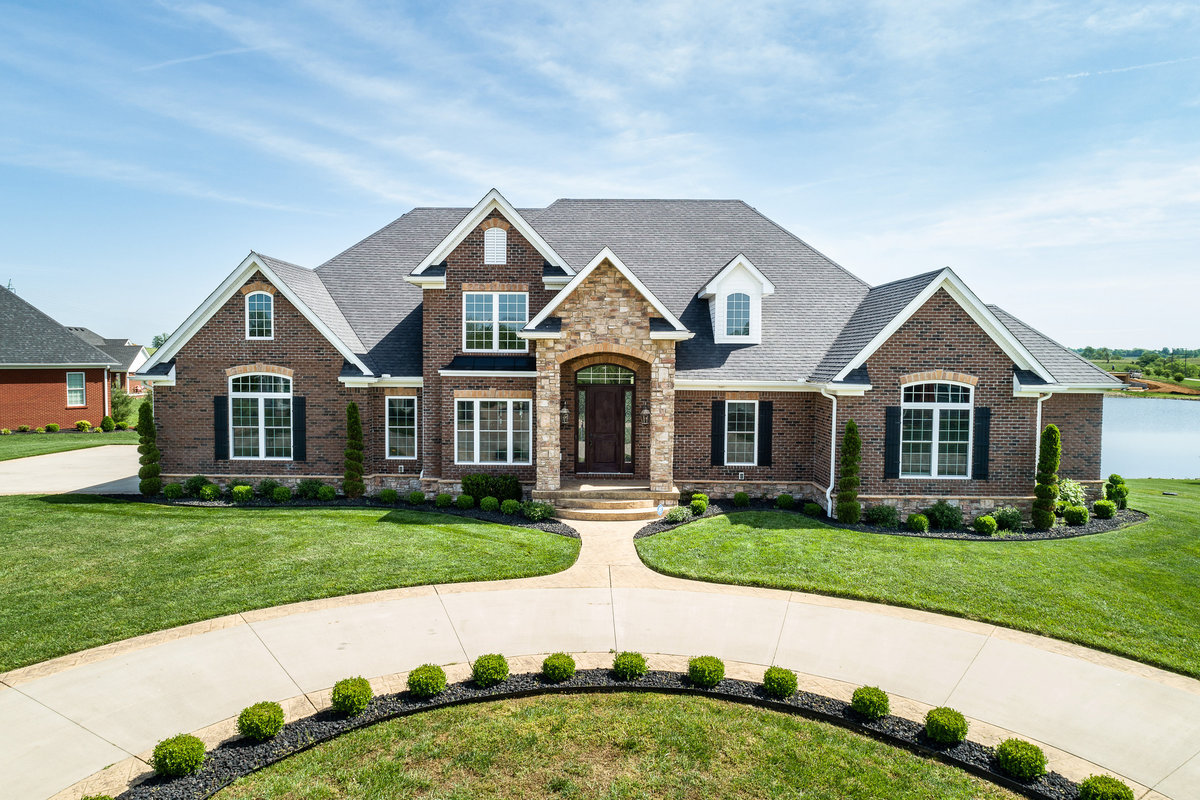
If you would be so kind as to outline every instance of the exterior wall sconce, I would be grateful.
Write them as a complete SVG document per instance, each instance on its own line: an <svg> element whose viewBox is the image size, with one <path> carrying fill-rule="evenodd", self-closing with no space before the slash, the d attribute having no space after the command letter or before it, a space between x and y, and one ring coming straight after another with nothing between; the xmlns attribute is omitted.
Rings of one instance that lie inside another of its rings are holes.
<svg viewBox="0 0 1200 800"><path fill-rule="evenodd" d="M570 410L565 400L561 403L560 413L560 418L562 426L569 426L570 422Z"/></svg>
<svg viewBox="0 0 1200 800"><path fill-rule="evenodd" d="M651 417L651 412L648 404L643 404L640 414L641 414L642 425L648 425Z"/></svg>

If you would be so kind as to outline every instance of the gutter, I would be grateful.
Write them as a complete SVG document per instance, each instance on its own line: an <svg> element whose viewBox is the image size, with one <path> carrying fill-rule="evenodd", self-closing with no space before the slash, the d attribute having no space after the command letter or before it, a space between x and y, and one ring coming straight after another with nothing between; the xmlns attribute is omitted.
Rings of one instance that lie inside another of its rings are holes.
<svg viewBox="0 0 1200 800"><path fill-rule="evenodd" d="M821 387L820 393L831 400L832 405L831 420L831 445L830 464L828 484L825 495L826 501L826 512L827 516L833 516L832 500L832 491L834 483L836 456L837 412L837 395L829 392L827 388ZM1040 419L1040 405L1039 407L1039 421Z"/></svg>

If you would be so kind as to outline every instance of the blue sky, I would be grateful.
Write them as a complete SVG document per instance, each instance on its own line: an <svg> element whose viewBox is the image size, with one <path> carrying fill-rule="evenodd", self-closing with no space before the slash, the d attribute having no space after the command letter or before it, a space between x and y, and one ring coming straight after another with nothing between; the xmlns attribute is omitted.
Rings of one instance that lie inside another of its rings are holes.
<svg viewBox="0 0 1200 800"><path fill-rule="evenodd" d="M707 2L381 3L313 0L294 4L146 2L6 3L0 8L0 280L60 321L142 341L176 326L251 249L313 267L416 205L472 205L493 185L518 206L541 206L558 197L740 197L873 284L950 265L981 295L1072 346L1200 346L1200 4L1115 2Z"/></svg>

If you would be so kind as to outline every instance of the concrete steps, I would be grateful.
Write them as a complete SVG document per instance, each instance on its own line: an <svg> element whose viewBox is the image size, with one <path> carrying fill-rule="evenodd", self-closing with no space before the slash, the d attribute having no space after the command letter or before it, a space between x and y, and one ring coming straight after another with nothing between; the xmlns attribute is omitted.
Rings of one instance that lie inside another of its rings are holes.
<svg viewBox="0 0 1200 800"><path fill-rule="evenodd" d="M679 498L679 491L651 491L648 485L597 484L591 485L584 484L555 490L534 490L531 496L536 500L552 503L556 507L556 517L566 520L620 521L651 520L658 518L657 508L660 503L664 505L664 512L677 505Z"/></svg>

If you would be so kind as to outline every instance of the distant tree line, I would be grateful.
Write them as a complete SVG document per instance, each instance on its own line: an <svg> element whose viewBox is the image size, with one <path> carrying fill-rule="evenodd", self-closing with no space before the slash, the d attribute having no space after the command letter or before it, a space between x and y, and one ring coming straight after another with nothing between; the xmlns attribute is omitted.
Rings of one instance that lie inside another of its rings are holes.
<svg viewBox="0 0 1200 800"><path fill-rule="evenodd" d="M1117 349L1089 347L1075 349L1082 357L1099 362L1133 361L1145 374L1177 379L1181 377L1200 378L1200 349L1176 348L1162 348L1158 350L1143 348Z"/></svg>

